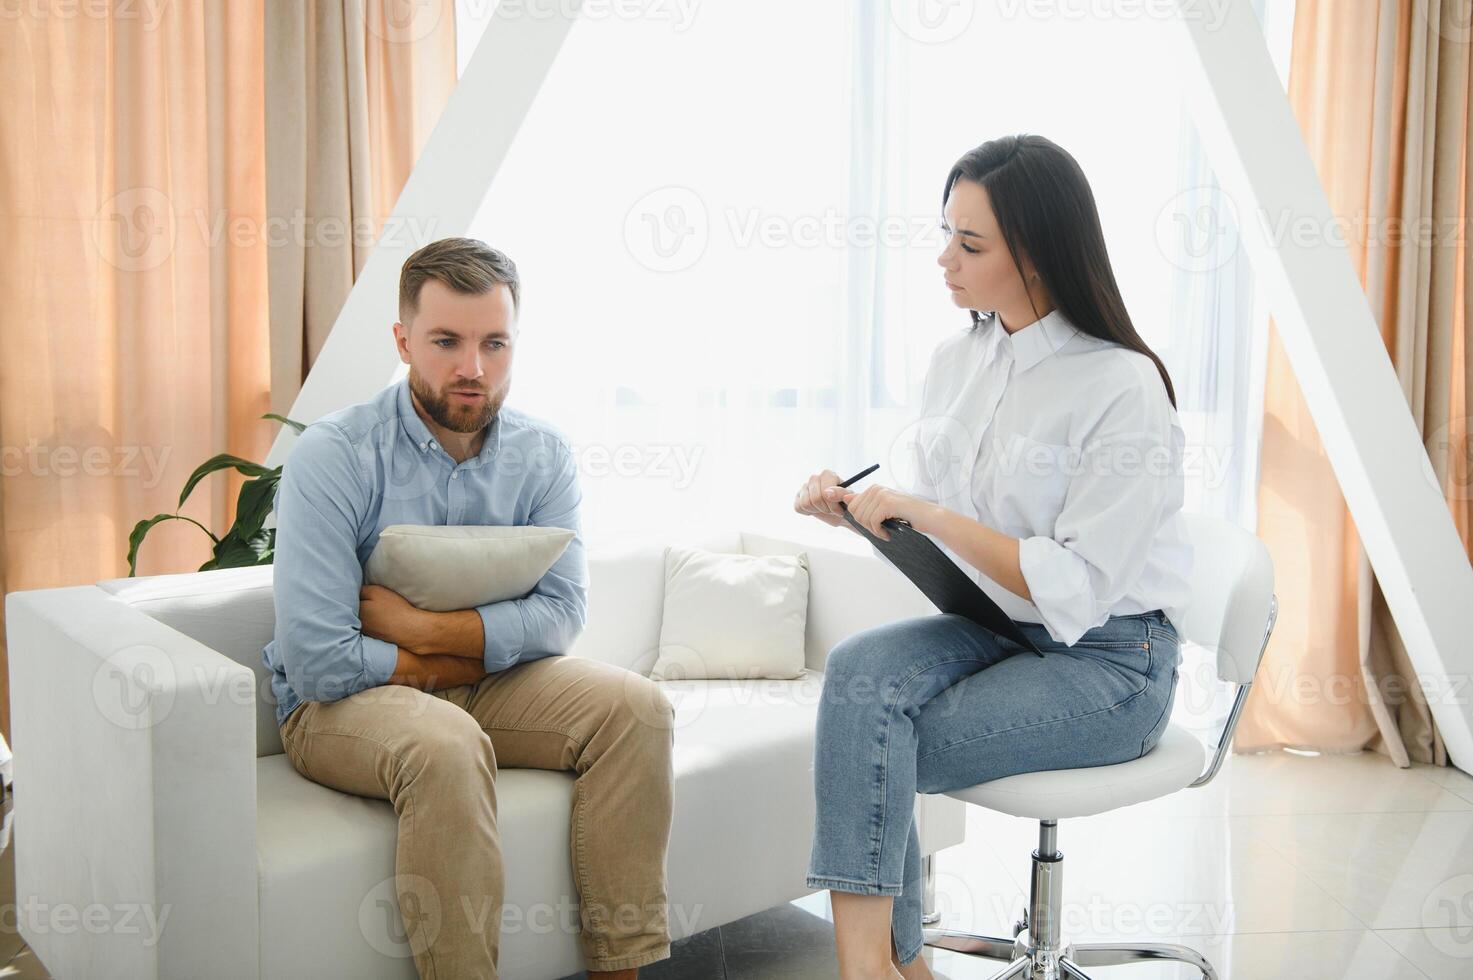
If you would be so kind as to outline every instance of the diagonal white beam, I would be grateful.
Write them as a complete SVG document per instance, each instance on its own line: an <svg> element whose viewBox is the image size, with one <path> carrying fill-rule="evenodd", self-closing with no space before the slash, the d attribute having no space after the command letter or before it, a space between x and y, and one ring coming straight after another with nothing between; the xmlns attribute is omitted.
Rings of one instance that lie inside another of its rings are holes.
<svg viewBox="0 0 1473 980"><path fill-rule="evenodd" d="M1452 761L1465 772L1473 768L1473 706L1462 687L1473 668L1473 573L1348 251L1333 242L1334 216L1266 47L1258 21L1248 0L1229 0L1217 23L1203 16L1196 0L1176 0L1191 53L1184 61L1194 118L1222 188L1237 207L1241 239L1273 312L1282 341L1374 570L1421 681ZM1318 236L1274 234L1295 226L1322 229Z"/></svg>
<svg viewBox="0 0 1473 980"><path fill-rule="evenodd" d="M368 400L390 383L400 363L387 332L397 306L398 275L405 258L427 241L466 233L581 8L581 0L552 4L500 3L409 177L385 226L396 231L380 238L352 289L287 416L306 423L347 405ZM266 459L267 465L276 466L286 459L296 435L284 425Z"/></svg>

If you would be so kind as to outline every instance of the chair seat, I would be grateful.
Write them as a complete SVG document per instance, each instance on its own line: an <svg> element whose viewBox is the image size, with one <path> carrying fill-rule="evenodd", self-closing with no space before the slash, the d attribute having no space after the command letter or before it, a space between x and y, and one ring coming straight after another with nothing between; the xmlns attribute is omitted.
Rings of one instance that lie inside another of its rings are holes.
<svg viewBox="0 0 1473 980"><path fill-rule="evenodd" d="M1114 765L1022 773L949 792L945 795L999 812L1036 819L1055 819L1091 815L1168 795L1189 786L1202 773L1207 755L1200 741L1185 730L1170 724L1153 750L1141 758Z"/></svg>

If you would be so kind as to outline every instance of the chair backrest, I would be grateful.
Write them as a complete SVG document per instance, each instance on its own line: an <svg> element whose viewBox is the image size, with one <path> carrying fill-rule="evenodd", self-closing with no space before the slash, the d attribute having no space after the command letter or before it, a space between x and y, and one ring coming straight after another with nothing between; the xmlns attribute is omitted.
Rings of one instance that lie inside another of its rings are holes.
<svg viewBox="0 0 1473 980"><path fill-rule="evenodd" d="M1219 678L1230 683L1247 684L1253 679L1262 656L1274 601L1274 569L1266 547L1255 535L1223 519L1197 514L1183 513L1186 531L1193 549L1192 598L1182 622L1176 624L1182 640L1193 642L1215 653Z"/></svg>

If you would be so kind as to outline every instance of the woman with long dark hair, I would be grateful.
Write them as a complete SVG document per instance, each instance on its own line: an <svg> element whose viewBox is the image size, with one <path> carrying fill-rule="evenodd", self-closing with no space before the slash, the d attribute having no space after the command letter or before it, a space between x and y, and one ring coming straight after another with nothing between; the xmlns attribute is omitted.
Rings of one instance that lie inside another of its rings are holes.
<svg viewBox="0 0 1473 980"><path fill-rule="evenodd" d="M1043 136L1019 135L992 140L963 155L946 178L942 201L947 242L939 260L946 287L971 323L938 345L927 371L913 449L914 484L908 493L877 484L861 491L839 487L836 472L815 473L798 492L795 510L843 527L842 507L877 537L889 538L881 522L898 517L932 538L1019 626L1044 657L961 616L943 614L893 622L856 634L834 647L827 660L815 750L816 825L807 885L831 891L841 977L930 978L921 950L921 863L913 816L915 794L943 792L1023 772L1114 764L1141 757L1155 746L1169 720L1180 656L1175 625L1186 605L1192 554L1181 525L1183 434L1167 369L1135 331L1113 276L1092 191L1075 158Z"/></svg>

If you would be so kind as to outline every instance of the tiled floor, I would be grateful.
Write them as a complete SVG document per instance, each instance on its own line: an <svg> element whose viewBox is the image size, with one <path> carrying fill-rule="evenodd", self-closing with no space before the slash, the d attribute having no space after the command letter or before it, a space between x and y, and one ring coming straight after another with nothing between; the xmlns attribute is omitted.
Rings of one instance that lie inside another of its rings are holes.
<svg viewBox="0 0 1473 980"><path fill-rule="evenodd" d="M1450 980L1473 977L1473 778L1456 770L1421 767L1400 771L1378 754L1316 757L1281 754L1230 757L1217 779L1206 787L1103 816L1061 821L1058 844L1065 857L1063 925L1067 942L1103 939L1188 943L1208 957L1224 980ZM671 959L641 971L644 980L756 980L837 978L826 892L679 941ZM938 854L937 901L947 927L1005 936L1022 905L1037 824L971 808L965 843ZM11 803L5 802L0 832L0 895L8 913L0 916L0 980L48 976L14 932L14 865L10 843ZM1003 964L929 948L924 955L938 978L988 978ZM1139 964L1088 970L1098 980L1193 978L1196 971L1179 965Z"/></svg>
<svg viewBox="0 0 1473 980"><path fill-rule="evenodd" d="M1473 778L1454 769L1396 769L1380 754L1316 757L1279 753L1231 757L1209 786L1099 817L1061 821L1058 846L1065 855L1063 927L1066 941L1104 940L1185 943L1205 954L1224 980L1466 980L1473 977ZM677 943L674 957L641 977L745 980L837 978L826 894L820 894ZM1024 902L1038 824L970 808L966 842L937 855L937 893L944 927L1007 936ZM988 978L1004 964L928 948L924 954L937 978ZM1087 970L1096 980L1188 980L1198 973L1185 965L1136 964Z"/></svg>

